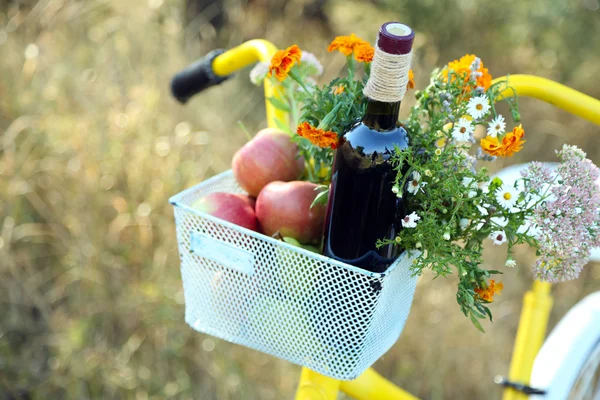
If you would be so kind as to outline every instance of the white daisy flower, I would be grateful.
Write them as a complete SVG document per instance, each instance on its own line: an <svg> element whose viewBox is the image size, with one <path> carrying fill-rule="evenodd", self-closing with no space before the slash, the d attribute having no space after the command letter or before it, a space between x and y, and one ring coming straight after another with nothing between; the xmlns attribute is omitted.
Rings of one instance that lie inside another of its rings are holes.
<svg viewBox="0 0 600 400"><path fill-rule="evenodd" d="M477 190L478 186L477 182L475 182L473 178L468 177L464 177L462 181L462 185L468 189L468 190L467 194L468 198L472 198L476 196L477 194Z"/></svg>
<svg viewBox="0 0 600 400"><path fill-rule="evenodd" d="M532 223L530 218L526 218L523 223L517 230L517 234L524 234L530 230L532 226Z"/></svg>
<svg viewBox="0 0 600 400"><path fill-rule="evenodd" d="M519 196L519 192L513 187L507 184L504 184L496 190L496 199L502 207L507 208L505 209L510 209L514 206L517 201Z"/></svg>
<svg viewBox="0 0 600 400"><path fill-rule="evenodd" d="M489 214L486 208L479 205L476 205L477 208L482 218L480 219L477 218L476 221L479 221L475 227L475 230L479 231L483 226L486 220L486 218ZM488 205L486 204L486 206L490 206Z"/></svg>
<svg viewBox="0 0 600 400"><path fill-rule="evenodd" d="M478 205L476 206L480 214L484 217L489 215L488 211L485 207ZM486 204L486 206L490 206L488 205Z"/></svg>
<svg viewBox="0 0 600 400"><path fill-rule="evenodd" d="M487 115L490 109L489 99L485 96L479 96L477 97L472 97L469 101L467 108L467 113L474 119L479 119Z"/></svg>
<svg viewBox="0 0 600 400"><path fill-rule="evenodd" d="M420 182L421 176L419 172L415 171L414 171L411 176L412 179L408 182L408 189L407 187L408 192L412 194L416 194L419 190L420 189L423 193L423 191L422 187L426 185L426 182Z"/></svg>
<svg viewBox="0 0 600 400"><path fill-rule="evenodd" d="M496 137L505 133L506 124L503 116L502 115L498 115L498 116L488 123L487 135L491 137Z"/></svg>
<svg viewBox="0 0 600 400"><path fill-rule="evenodd" d="M406 216L402 219L402 226L405 228L413 228L417 226L416 222L421 219L415 212L412 212L412 213Z"/></svg>
<svg viewBox="0 0 600 400"><path fill-rule="evenodd" d="M392 188L392 192L395 194L399 194L400 190L399 186L398 185L394 185Z"/></svg>
<svg viewBox="0 0 600 400"><path fill-rule="evenodd" d="M504 231L493 231L489 236L489 238L493 240L494 245L501 245L506 242L506 235Z"/></svg>
<svg viewBox="0 0 600 400"><path fill-rule="evenodd" d="M511 258L510 258L506 261L505 265L506 267L513 268L516 266L516 261Z"/></svg>
<svg viewBox="0 0 600 400"><path fill-rule="evenodd" d="M464 187L469 188L473 185L474 178L468 177L464 177L461 182Z"/></svg>
<svg viewBox="0 0 600 400"><path fill-rule="evenodd" d="M449 232L445 232L443 235L443 239L447 241L449 241L451 237Z"/></svg>
<svg viewBox="0 0 600 400"><path fill-rule="evenodd" d="M465 118L460 118L457 124L455 124L452 134L453 138L457 141L462 142L466 142L470 139L471 135L474 131L475 128L471 122Z"/></svg>
<svg viewBox="0 0 600 400"><path fill-rule="evenodd" d="M538 238L539 239L540 234L540 230L532 221L531 217L527 217L524 221L522 225L517 229L517 234L525 234L534 238Z"/></svg>
<svg viewBox="0 0 600 400"><path fill-rule="evenodd" d="M508 225L509 221L507 218L503 217L494 217L489 220L492 222L496 225L500 227L505 227Z"/></svg>

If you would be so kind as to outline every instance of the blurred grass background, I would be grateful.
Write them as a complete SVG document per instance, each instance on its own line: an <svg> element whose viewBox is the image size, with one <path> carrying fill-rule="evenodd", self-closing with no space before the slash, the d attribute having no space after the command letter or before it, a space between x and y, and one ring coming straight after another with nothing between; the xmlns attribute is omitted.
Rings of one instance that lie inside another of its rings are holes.
<svg viewBox="0 0 600 400"><path fill-rule="evenodd" d="M495 2L379 0L365 1L323 0L187 0L50 0L0 1L0 399L290 399L299 378L299 367L193 331L183 321L184 306L172 212L168 197L229 167L232 155L246 140L238 120L254 132L265 125L262 92L249 83L246 72L180 106L168 95L169 77L193 60L216 47L230 48L248 39L263 37L282 47L295 43L317 54L327 69L322 82L340 73L344 57L325 52L328 42L336 35L354 33L372 41L381 22L400 19L417 30L415 70L418 88L427 83L429 70L469 52L479 55L495 77L508 73L531 73L559 81L599 98L600 45L599 0L500 0ZM460 312L454 300L456 281L423 277L419 284L412 313L400 341L375 366L382 374L418 396L429 399L492 399L501 397L491 378L507 371L523 293L530 284L532 253L522 248L517 257L520 267L503 275L505 290L492 307L496 322L485 324L487 334L480 334ZM582 147L596 163L600 163L596 135L599 128L535 100L521 99L521 108L528 144L516 157L493 164L493 169L530 160L554 161L553 151L567 141ZM600 288L600 265L590 264L578 281L556 285L552 325L579 299ZM489 248L488 267L497 267L503 252Z"/></svg>

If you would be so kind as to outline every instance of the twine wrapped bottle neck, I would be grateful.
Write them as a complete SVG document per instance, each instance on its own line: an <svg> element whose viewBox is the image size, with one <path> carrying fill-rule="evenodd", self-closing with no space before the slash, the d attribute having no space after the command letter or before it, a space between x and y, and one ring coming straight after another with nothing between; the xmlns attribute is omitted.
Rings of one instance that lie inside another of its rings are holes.
<svg viewBox="0 0 600 400"><path fill-rule="evenodd" d="M389 54L382 50L377 45L371 66L371 73L368 81L362 93L370 99L382 102L391 103L400 102L403 98L406 92L409 79L408 74L411 66L412 56L412 51L406 54Z"/></svg>

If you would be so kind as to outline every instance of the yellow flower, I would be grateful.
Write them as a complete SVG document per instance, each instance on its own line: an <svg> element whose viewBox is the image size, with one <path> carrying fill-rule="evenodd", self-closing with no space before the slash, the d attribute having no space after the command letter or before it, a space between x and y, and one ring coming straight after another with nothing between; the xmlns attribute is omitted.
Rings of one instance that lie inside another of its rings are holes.
<svg viewBox="0 0 600 400"><path fill-rule="evenodd" d="M339 95L343 93L345 89L346 88L342 85L336 85L331 88L331 92L335 95Z"/></svg>
<svg viewBox="0 0 600 400"><path fill-rule="evenodd" d="M439 139L435 142L436 147L441 148L445 146L447 141L447 138L443 137Z"/></svg>
<svg viewBox="0 0 600 400"><path fill-rule="evenodd" d="M480 145L483 150L489 154L493 156L496 156L501 155L501 148L502 146L497 137L485 136L487 137L482 138L480 142Z"/></svg>
<svg viewBox="0 0 600 400"><path fill-rule="evenodd" d="M354 47L354 57L357 61L362 62L368 63L372 62L374 54L374 48L367 42L365 42Z"/></svg>
<svg viewBox="0 0 600 400"><path fill-rule="evenodd" d="M445 124L442 129L444 129L442 130L447 133L453 128L453 124L452 122L448 122L450 123Z"/></svg>
<svg viewBox="0 0 600 400"><path fill-rule="evenodd" d="M330 169L331 169L329 165L328 165L322 161L321 161L319 165L319 169L318 176L319 178L324 179L328 177ZM309 163L310 167L314 170L316 165L315 160L314 158L310 158Z"/></svg>
<svg viewBox="0 0 600 400"><path fill-rule="evenodd" d="M408 76L409 80L407 85L407 89L413 89L415 88L414 75L412 68L411 70L409 70Z"/></svg>
<svg viewBox="0 0 600 400"><path fill-rule="evenodd" d="M515 153L519 151L523 148L523 144L527 141L521 140L524 135L524 130L521 125L514 127L513 132L509 132L508 134L504 136L503 141L504 155L511 156Z"/></svg>
<svg viewBox="0 0 600 400"><path fill-rule="evenodd" d="M498 281L497 285L494 280L490 280L486 287L482 288L481 287L473 289L480 299L488 302L492 302L495 294L500 295L503 288L503 283Z"/></svg>
<svg viewBox="0 0 600 400"><path fill-rule="evenodd" d="M472 72L471 66L476 57L475 55L467 54L462 57L458 60L455 60L449 63L444 71L444 75L447 81L448 75L448 70L453 70L458 75L465 75L465 82L470 81ZM481 87L486 91L491 85L492 77L489 73L488 69L484 67L483 61L480 61L477 71L479 76L476 76L476 85Z"/></svg>
<svg viewBox="0 0 600 400"><path fill-rule="evenodd" d="M439 147L438 149L435 150L435 153L437 156L441 155L442 151Z"/></svg>
<svg viewBox="0 0 600 400"><path fill-rule="evenodd" d="M277 51L272 58L269 68L268 76L271 77L274 72L276 77L279 81L283 81L287 77L289 72L295 63L299 63L302 55L300 48L296 45L292 45L286 49Z"/></svg>
<svg viewBox="0 0 600 400"><path fill-rule="evenodd" d="M330 131L325 131L321 129L316 128L312 126L307 122L304 122L298 126L297 130L297 134L309 140L314 144L322 148L329 147L333 149L337 148L339 143L339 139L337 133Z"/></svg>
<svg viewBox="0 0 600 400"><path fill-rule="evenodd" d="M324 166L322 162L321 163L321 167L319 171L318 177L321 179L324 179L328 177L330 169L330 167Z"/></svg>
<svg viewBox="0 0 600 400"><path fill-rule="evenodd" d="M522 139L524 135L524 131L521 124L513 129L513 131L508 133L502 138L502 142L496 137L487 136L481 140L480 145L484 151L493 156L511 156L522 149L523 145L526 141Z"/></svg>
<svg viewBox="0 0 600 400"><path fill-rule="evenodd" d="M347 56L351 55L357 48L365 45L369 45L369 43L358 37L353 33L349 36L338 36L332 41L328 47L328 51L331 52L337 50L343 54Z"/></svg>

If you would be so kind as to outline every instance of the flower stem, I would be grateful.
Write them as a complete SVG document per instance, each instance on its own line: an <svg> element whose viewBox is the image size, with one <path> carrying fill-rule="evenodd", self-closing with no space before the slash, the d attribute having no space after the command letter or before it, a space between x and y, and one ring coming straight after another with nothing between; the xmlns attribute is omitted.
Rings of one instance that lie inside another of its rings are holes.
<svg viewBox="0 0 600 400"><path fill-rule="evenodd" d="M290 112L292 121L291 122L294 127L298 125L299 124L298 111L296 102L293 93L289 93L288 97L288 101L290 106Z"/></svg>
<svg viewBox="0 0 600 400"><path fill-rule="evenodd" d="M349 55L348 57L347 55L348 72L349 80L352 82L354 80L355 68L355 62L353 57L351 56L353 55Z"/></svg>
<svg viewBox="0 0 600 400"><path fill-rule="evenodd" d="M288 76L298 83L304 90L307 93L305 94L311 95L311 94L308 89L305 85L301 78L296 75L293 71L289 71Z"/></svg>

